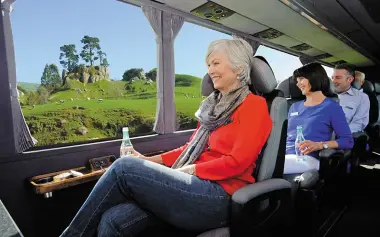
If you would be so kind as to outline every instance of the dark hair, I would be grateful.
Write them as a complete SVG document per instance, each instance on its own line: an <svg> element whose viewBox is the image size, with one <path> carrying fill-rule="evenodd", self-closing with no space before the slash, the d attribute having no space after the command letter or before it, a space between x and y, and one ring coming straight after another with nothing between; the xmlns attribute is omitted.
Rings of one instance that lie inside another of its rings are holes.
<svg viewBox="0 0 380 237"><path fill-rule="evenodd" d="M311 86L311 87L310 91L313 92L318 91L322 91L323 94L328 94L330 89L330 82L327 74L324 68L318 63L309 63L311 64L307 64L300 68L296 69L293 73L293 79L296 83L298 77L303 77L308 79Z"/></svg>
<svg viewBox="0 0 380 237"><path fill-rule="evenodd" d="M339 64L335 66L334 69L342 69L346 70L348 75L351 76L355 77L355 72L353 68L353 67L348 64Z"/></svg>

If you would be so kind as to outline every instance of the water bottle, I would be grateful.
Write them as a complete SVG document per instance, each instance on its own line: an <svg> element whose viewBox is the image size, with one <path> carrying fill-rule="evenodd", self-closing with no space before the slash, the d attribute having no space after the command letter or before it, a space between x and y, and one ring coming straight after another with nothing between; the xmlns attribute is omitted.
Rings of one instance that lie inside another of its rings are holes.
<svg viewBox="0 0 380 237"><path fill-rule="evenodd" d="M302 130L302 126L297 126L297 136L295 142L295 150L298 162L299 161L304 161L305 159L303 154L302 154L300 149L299 148L299 144L304 141L305 141L305 140Z"/></svg>
<svg viewBox="0 0 380 237"><path fill-rule="evenodd" d="M122 143L120 149L120 158L127 157L133 154L134 149L129 137L129 132L128 127L123 127L122 132L123 132L123 136Z"/></svg>

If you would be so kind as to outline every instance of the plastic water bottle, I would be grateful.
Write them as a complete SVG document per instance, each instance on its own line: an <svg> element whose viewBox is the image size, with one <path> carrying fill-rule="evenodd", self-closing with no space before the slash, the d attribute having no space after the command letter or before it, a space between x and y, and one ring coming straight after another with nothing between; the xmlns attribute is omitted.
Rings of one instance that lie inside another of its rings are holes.
<svg viewBox="0 0 380 237"><path fill-rule="evenodd" d="M127 157L133 154L134 149L129 137L129 132L128 127L123 127L122 132L123 132L123 136L122 143L120 149L120 158Z"/></svg>
<svg viewBox="0 0 380 237"><path fill-rule="evenodd" d="M303 136L302 126L297 126L297 136L295 142L295 150L298 162L299 161L304 161L305 159L303 154L302 154L300 149L299 148L300 145L299 144L304 141L305 141L304 134Z"/></svg>

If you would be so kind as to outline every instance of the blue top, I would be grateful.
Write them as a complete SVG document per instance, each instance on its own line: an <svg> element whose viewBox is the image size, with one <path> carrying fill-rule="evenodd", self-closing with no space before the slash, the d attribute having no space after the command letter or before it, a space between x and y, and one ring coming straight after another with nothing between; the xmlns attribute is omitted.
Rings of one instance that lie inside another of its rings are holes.
<svg viewBox="0 0 380 237"><path fill-rule="evenodd" d="M286 154L295 154L296 126L302 125L304 138L316 142L321 142L330 141L332 138L332 133L335 132L336 140L339 149L348 149L353 147L353 138L341 106L335 101L329 98L325 98L323 102L314 106L305 106L303 101L296 102L290 107L288 115L288 124L286 148ZM308 154L309 156L318 157L318 151Z"/></svg>

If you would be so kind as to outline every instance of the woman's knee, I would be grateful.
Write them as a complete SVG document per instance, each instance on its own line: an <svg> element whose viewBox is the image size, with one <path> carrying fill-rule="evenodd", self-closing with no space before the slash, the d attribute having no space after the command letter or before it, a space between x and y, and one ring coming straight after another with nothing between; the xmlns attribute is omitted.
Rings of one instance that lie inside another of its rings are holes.
<svg viewBox="0 0 380 237"><path fill-rule="evenodd" d="M125 158L120 158L113 162L109 169L119 172L131 171L131 169L135 168L141 165L143 161L143 160L140 159L135 157L127 157Z"/></svg>
<svg viewBox="0 0 380 237"><path fill-rule="evenodd" d="M138 233L143 230L146 224L146 219L148 218L148 214L141 209L134 203L128 203L123 203L113 207L104 212L101 218L98 228L98 237L107 236L122 236L126 234L134 234Z"/></svg>

